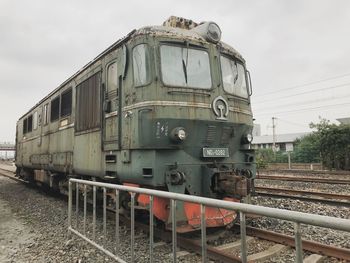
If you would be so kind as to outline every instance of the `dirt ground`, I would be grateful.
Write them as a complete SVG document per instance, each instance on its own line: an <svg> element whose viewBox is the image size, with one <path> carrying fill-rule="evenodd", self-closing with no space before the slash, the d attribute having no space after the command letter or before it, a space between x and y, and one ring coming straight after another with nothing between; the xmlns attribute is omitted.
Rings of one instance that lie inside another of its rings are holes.
<svg viewBox="0 0 350 263"><path fill-rule="evenodd" d="M33 243L34 234L29 231L26 227L26 223L16 218L16 214L11 211L9 204L5 201L0 199L0 262L20 262L15 259L17 253L24 249L28 249ZM5 178L0 176L0 185Z"/></svg>

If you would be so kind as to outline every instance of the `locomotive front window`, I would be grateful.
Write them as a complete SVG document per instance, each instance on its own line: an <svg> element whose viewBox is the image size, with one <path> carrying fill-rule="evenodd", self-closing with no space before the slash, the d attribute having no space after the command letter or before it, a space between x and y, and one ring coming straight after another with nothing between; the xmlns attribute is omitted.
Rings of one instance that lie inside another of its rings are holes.
<svg viewBox="0 0 350 263"><path fill-rule="evenodd" d="M149 58L148 45L144 44L139 44L133 48L133 63L134 85L137 86L143 86L149 83L150 79L149 69L150 71Z"/></svg>
<svg viewBox="0 0 350 263"><path fill-rule="evenodd" d="M206 89L210 89L212 86L209 57L207 52L203 50L194 49L192 48L163 45L160 47L161 59L161 63L162 79L165 85L185 87Z"/></svg>
<svg viewBox="0 0 350 263"><path fill-rule="evenodd" d="M222 77L224 90L229 93L240 97L247 98L248 96L246 81L245 74L245 70L243 65L237 61L228 58L224 56L220 56L221 65Z"/></svg>

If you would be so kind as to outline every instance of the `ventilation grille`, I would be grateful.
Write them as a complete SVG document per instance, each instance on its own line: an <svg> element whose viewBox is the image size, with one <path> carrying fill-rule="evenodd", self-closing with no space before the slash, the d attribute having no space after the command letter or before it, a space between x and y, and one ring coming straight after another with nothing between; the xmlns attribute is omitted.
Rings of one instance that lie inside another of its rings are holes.
<svg viewBox="0 0 350 263"><path fill-rule="evenodd" d="M205 143L208 143L209 144L214 142L216 135L216 126L209 125L207 129L207 133L205 141Z"/></svg>

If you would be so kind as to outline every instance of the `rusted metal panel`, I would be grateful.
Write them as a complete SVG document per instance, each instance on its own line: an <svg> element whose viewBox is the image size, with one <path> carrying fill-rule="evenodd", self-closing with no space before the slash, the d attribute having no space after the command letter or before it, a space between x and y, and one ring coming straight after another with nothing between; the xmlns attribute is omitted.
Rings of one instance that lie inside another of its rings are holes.
<svg viewBox="0 0 350 263"><path fill-rule="evenodd" d="M175 27L189 30L197 26L199 24L189 19L183 18L182 17L170 16L167 20L163 22L163 26L170 27Z"/></svg>

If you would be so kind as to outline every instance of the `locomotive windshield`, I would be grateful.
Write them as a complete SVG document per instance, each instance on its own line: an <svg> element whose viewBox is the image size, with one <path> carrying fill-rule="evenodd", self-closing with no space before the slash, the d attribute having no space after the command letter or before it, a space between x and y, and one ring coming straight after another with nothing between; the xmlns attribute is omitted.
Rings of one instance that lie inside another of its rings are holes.
<svg viewBox="0 0 350 263"><path fill-rule="evenodd" d="M245 72L244 65L235 60L233 60L221 55L220 59L221 63L222 78L223 82L224 90L229 93L240 97L247 98L248 96L245 74Z"/></svg>
<svg viewBox="0 0 350 263"><path fill-rule="evenodd" d="M210 89L212 86L209 57L208 53L206 51L202 50L185 47L172 46L168 45L161 45L160 49L161 57L161 63L162 79L165 85L195 88L206 89Z"/></svg>

